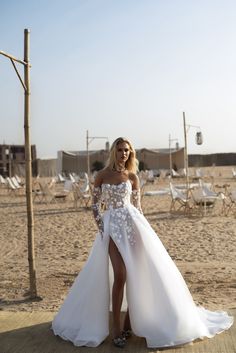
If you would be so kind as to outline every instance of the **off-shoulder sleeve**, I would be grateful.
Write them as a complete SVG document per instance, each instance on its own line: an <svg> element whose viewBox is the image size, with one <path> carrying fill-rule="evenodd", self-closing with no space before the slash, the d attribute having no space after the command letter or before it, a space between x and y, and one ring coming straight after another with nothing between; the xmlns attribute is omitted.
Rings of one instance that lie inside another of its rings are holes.
<svg viewBox="0 0 236 353"><path fill-rule="evenodd" d="M94 187L92 195L93 196L92 209L95 221L96 221L98 228L102 235L104 229L102 217L101 210L101 187Z"/></svg>
<svg viewBox="0 0 236 353"><path fill-rule="evenodd" d="M143 214L141 206L141 200L140 189L133 189L132 192L132 202L133 204L140 212L141 213Z"/></svg>

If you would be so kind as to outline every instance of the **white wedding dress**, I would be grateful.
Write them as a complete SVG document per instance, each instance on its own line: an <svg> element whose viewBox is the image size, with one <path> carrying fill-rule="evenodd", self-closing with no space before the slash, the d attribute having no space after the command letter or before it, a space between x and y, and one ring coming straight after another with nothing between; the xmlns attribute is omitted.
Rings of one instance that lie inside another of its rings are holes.
<svg viewBox="0 0 236 353"><path fill-rule="evenodd" d="M130 180L116 185L102 184L102 197L107 209L103 214L104 230L103 239L98 232L87 262L77 277L68 295L52 323L53 332L77 346L96 347L104 341L109 334L110 283L109 278L109 267L108 246L110 237L114 240L124 261L127 273L126 290L126 297L128 305L132 330L135 335L146 338L147 347L165 347L178 345L193 341L198 338L211 337L229 328L233 323L233 317L228 316L227 312L211 312L195 304L183 278L176 266L168 254L160 240L143 215L130 202L132 191Z"/></svg>

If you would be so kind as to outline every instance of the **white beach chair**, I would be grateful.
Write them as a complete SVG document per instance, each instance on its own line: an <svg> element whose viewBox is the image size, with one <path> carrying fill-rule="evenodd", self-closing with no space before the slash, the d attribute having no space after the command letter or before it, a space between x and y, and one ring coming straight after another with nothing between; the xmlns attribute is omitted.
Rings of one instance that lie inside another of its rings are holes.
<svg viewBox="0 0 236 353"><path fill-rule="evenodd" d="M74 207L77 208L79 203L80 204L86 206L87 208L92 199L91 187L88 175L87 173L84 173L83 178L82 180L81 178L79 183L73 183L73 187L74 203Z"/></svg>
<svg viewBox="0 0 236 353"><path fill-rule="evenodd" d="M61 200L66 201L72 193L73 191L73 182L70 180L65 180L63 188L63 190L58 191L54 191L54 198L57 202L57 200Z"/></svg>
<svg viewBox="0 0 236 353"><path fill-rule="evenodd" d="M195 170L195 174L196 178L198 178L199 179L204 177L204 173L201 168L199 168Z"/></svg>
<svg viewBox="0 0 236 353"><path fill-rule="evenodd" d="M236 190L232 191L231 192L229 195L231 203L230 204L229 211L236 211Z"/></svg>
<svg viewBox="0 0 236 353"><path fill-rule="evenodd" d="M84 183L81 187L81 185L77 183L73 183L73 190L74 202L74 206L77 210L79 204L80 204L86 207L89 207L89 203L90 203L92 198L89 185L88 183Z"/></svg>
<svg viewBox="0 0 236 353"><path fill-rule="evenodd" d="M68 189L56 192L54 188L55 184L55 180L53 179L49 182L51 183L47 183L42 181L38 181L39 189L34 191L34 202L38 198L40 202L44 202L48 204L54 202L61 200L59 201L65 201L69 193Z"/></svg>
<svg viewBox="0 0 236 353"><path fill-rule="evenodd" d="M171 201L170 212L174 210L177 211L184 209L184 212L188 212L192 208L191 203L191 198L186 195L181 191L178 189L170 182L169 184L170 188Z"/></svg>
<svg viewBox="0 0 236 353"><path fill-rule="evenodd" d="M54 193L52 189L52 185L46 183L41 181L38 182L39 188L39 190L35 191L34 196L34 201L38 198L40 202L51 203L54 199Z"/></svg>
<svg viewBox="0 0 236 353"><path fill-rule="evenodd" d="M139 174L139 182L140 186L139 184L140 190L140 194L141 202L142 202L144 194L145 194L144 189L145 191L145 187L147 183L147 180L141 176L141 179Z"/></svg>
<svg viewBox="0 0 236 353"><path fill-rule="evenodd" d="M19 184L19 183L16 177L14 176L11 178L10 178L12 182L17 189L19 189L23 188L23 186Z"/></svg>
<svg viewBox="0 0 236 353"><path fill-rule="evenodd" d="M201 179L199 179L199 187L203 190L203 194L207 197L217 198L218 197L220 193L215 192L213 189L213 185L211 184L207 184Z"/></svg>
<svg viewBox="0 0 236 353"><path fill-rule="evenodd" d="M180 177L180 174L173 169L171 171L171 175L173 178L177 178Z"/></svg>
<svg viewBox="0 0 236 353"><path fill-rule="evenodd" d="M58 182L63 183L67 180L59 173L57 177L58 178Z"/></svg>
<svg viewBox="0 0 236 353"><path fill-rule="evenodd" d="M191 190L191 193L194 201L195 207L199 209L202 215L206 215L207 211L213 210L218 199L219 200L223 200L224 197L222 192L217 193L210 188L209 188L207 184L205 183L200 179L199 180L199 186L195 189Z"/></svg>
<svg viewBox="0 0 236 353"><path fill-rule="evenodd" d="M94 184L95 179L98 172L95 170L92 174L91 172L90 179L90 183L93 184Z"/></svg>
<svg viewBox="0 0 236 353"><path fill-rule="evenodd" d="M17 187L14 183L11 178L7 177L6 179L9 192L16 194L19 194L19 192L22 188L21 187Z"/></svg>
<svg viewBox="0 0 236 353"><path fill-rule="evenodd" d="M0 177L0 186L6 186L7 185L7 181L5 179L1 174Z"/></svg>
<svg viewBox="0 0 236 353"><path fill-rule="evenodd" d="M236 215L236 190L234 190L230 192L224 197L223 202L222 213L226 216L228 216L231 212Z"/></svg>
<svg viewBox="0 0 236 353"><path fill-rule="evenodd" d="M155 178L153 170L148 170L144 173L146 173L146 178L147 182L154 182L155 180Z"/></svg>
<svg viewBox="0 0 236 353"><path fill-rule="evenodd" d="M208 175L210 179L214 180L216 176L215 166L212 166L210 170L208 171Z"/></svg>
<svg viewBox="0 0 236 353"><path fill-rule="evenodd" d="M69 175L69 179L74 183L76 183L76 181L74 177L70 172Z"/></svg>
<svg viewBox="0 0 236 353"><path fill-rule="evenodd" d="M74 178L75 182L78 182L76 183L80 182L81 179L79 175L75 173L72 173L72 175ZM84 175L87 175L87 173L84 173Z"/></svg>
<svg viewBox="0 0 236 353"><path fill-rule="evenodd" d="M16 173L15 177L17 181L20 186L24 186L24 182Z"/></svg>
<svg viewBox="0 0 236 353"><path fill-rule="evenodd" d="M64 185L63 191L66 192L70 193L70 191L71 193L73 189L72 185L73 187L73 182L70 180L65 180Z"/></svg>
<svg viewBox="0 0 236 353"><path fill-rule="evenodd" d="M232 174L233 178L236 178L236 169L232 168Z"/></svg>
<svg viewBox="0 0 236 353"><path fill-rule="evenodd" d="M160 180L164 180L166 178L167 174L167 170L163 169L161 169L160 172L159 178Z"/></svg>
<svg viewBox="0 0 236 353"><path fill-rule="evenodd" d="M50 203L53 198L55 183L56 185L56 179L54 178L51 179L50 182L46 182L43 178L42 180L39 176L37 176L33 183L33 192L34 196L33 200L35 201L38 198L40 202L46 201L44 202L49 203Z"/></svg>
<svg viewBox="0 0 236 353"><path fill-rule="evenodd" d="M181 168L179 171L180 178L181 177L186 177L186 168Z"/></svg>

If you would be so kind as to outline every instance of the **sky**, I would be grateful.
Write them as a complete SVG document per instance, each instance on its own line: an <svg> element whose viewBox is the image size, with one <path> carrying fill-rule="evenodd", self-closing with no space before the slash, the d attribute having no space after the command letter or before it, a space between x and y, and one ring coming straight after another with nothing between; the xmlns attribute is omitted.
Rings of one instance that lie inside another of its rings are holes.
<svg viewBox="0 0 236 353"><path fill-rule="evenodd" d="M183 112L185 112L187 128L187 145L189 154L202 154L224 152L236 152L236 2L231 0L53 0L0 0L0 50L23 60L24 28L30 28L31 94L31 143L36 145L38 158L56 158L59 150L73 151L86 150L86 131L96 139L90 140L89 148L93 150L105 148L106 136L111 144L118 136L125 136L132 142L135 148L169 148L169 138L173 148L178 139L180 147L184 146ZM24 144L24 91L9 59L0 54L0 144ZM199 130L203 135L203 145L195 144L195 135ZM17 64L18 69L23 75L22 64Z"/></svg>

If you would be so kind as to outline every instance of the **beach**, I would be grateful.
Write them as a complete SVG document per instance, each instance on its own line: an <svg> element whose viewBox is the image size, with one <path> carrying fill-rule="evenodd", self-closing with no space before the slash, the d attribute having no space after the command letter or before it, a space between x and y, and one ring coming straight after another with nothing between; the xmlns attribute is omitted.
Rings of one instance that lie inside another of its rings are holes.
<svg viewBox="0 0 236 353"><path fill-rule="evenodd" d="M72 194L65 201L61 200L48 204L37 201L34 204L34 217L35 255L38 296L42 299L36 301L30 300L28 295L29 284L27 244L27 215L25 197L23 193L17 195L1 188L0 193L0 286L0 310L13 311L57 311L66 295L75 278L82 268L87 259L97 232L97 228L90 208L80 206L75 209ZM186 281L196 303L210 309L226 310L236 308L236 215L232 213L226 216L222 214L222 203L218 202L213 211L203 216L196 213L170 212L171 199L169 194L142 197L142 207L145 216L158 235ZM231 177L230 168L216 167L215 171L215 182L219 187L227 183L236 191L236 180ZM168 187L169 179L160 180L156 179L154 183L147 183L144 191L155 190L161 190ZM173 183L181 183L184 181L175 179Z"/></svg>

